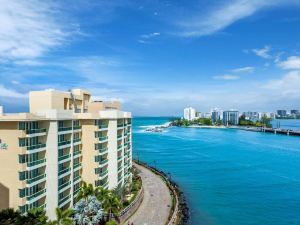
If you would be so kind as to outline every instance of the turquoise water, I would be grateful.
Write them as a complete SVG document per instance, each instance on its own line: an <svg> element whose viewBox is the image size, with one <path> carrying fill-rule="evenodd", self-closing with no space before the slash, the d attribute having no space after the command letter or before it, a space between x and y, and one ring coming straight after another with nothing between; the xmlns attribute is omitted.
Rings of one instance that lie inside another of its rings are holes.
<svg viewBox="0 0 300 225"><path fill-rule="evenodd" d="M273 120L271 123L274 128L275 128L279 127L285 129L300 130L300 120L290 119L278 119L280 120L276 119L278 120Z"/></svg>
<svg viewBox="0 0 300 225"><path fill-rule="evenodd" d="M165 118L135 118L133 122L133 140L134 156L170 173L171 177L179 184L186 196L191 214L190 224L195 225L276 225L300 224L300 137L296 137L243 131L238 130L216 129L172 128L162 133L144 133L144 126L162 124L168 120Z"/></svg>

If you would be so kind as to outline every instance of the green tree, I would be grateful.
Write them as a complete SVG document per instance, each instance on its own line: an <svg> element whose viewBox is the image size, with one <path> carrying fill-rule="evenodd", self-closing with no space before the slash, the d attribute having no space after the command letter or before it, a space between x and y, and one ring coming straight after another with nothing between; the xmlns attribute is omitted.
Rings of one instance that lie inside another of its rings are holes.
<svg viewBox="0 0 300 225"><path fill-rule="evenodd" d="M80 188L80 192L79 190L77 197L77 200L79 200L83 198L84 198L86 201L89 196L95 195L95 191L96 192L92 184L87 184L86 182L82 182L82 184Z"/></svg>
<svg viewBox="0 0 300 225"><path fill-rule="evenodd" d="M47 218L46 213L43 209L39 208L33 208L29 210L28 210L26 215L21 217L21 224L24 225L43 225L47 224L48 216Z"/></svg>
<svg viewBox="0 0 300 225"><path fill-rule="evenodd" d="M17 225L21 224L20 221L22 216L20 212L15 210L11 208L7 209L3 209L1 212L0 210L0 224L3 225Z"/></svg>
<svg viewBox="0 0 300 225"><path fill-rule="evenodd" d="M106 197L107 199L107 197L110 193L110 191L106 189L105 189L102 187L97 187L95 191L95 195L100 202L103 202Z"/></svg>
<svg viewBox="0 0 300 225"><path fill-rule="evenodd" d="M108 220L110 220L112 215L117 219L118 219L119 213L120 207L121 209L121 204L118 198L112 193L111 193L104 199L103 203L103 207L106 213L108 213Z"/></svg>
<svg viewBox="0 0 300 225"><path fill-rule="evenodd" d="M73 221L71 217L74 211L71 209L64 210L64 211L59 208L56 208L56 216L57 218L54 222L53 220L53 225L72 225L73 223Z"/></svg>

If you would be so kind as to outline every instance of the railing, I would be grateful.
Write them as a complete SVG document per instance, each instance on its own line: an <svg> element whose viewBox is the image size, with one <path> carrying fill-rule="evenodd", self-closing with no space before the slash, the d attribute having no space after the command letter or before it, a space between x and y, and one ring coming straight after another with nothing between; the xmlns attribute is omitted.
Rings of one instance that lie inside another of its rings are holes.
<svg viewBox="0 0 300 225"><path fill-rule="evenodd" d="M61 190L66 187L70 185L71 183L71 181L68 181L58 186L58 190Z"/></svg>
<svg viewBox="0 0 300 225"><path fill-rule="evenodd" d="M117 127L119 128L125 126L122 124L118 124Z"/></svg>
<svg viewBox="0 0 300 225"><path fill-rule="evenodd" d="M25 131L27 135L28 134L32 134L45 133L46 132L46 128L39 128L37 129L30 129Z"/></svg>
<svg viewBox="0 0 300 225"><path fill-rule="evenodd" d="M58 172L58 174L59 176L68 172L72 169L70 168L65 168L61 170Z"/></svg>
<svg viewBox="0 0 300 225"><path fill-rule="evenodd" d="M73 156L76 156L81 154L82 153L79 149L79 151L74 151Z"/></svg>
<svg viewBox="0 0 300 225"><path fill-rule="evenodd" d="M108 140L108 137L106 136L101 136L103 137L99 137L99 141L104 141Z"/></svg>
<svg viewBox="0 0 300 225"><path fill-rule="evenodd" d="M81 138L77 138L73 140L73 143L80 142L81 140Z"/></svg>
<svg viewBox="0 0 300 225"><path fill-rule="evenodd" d="M72 127L59 127L58 130L59 132L64 131L68 131L72 130Z"/></svg>
<svg viewBox="0 0 300 225"><path fill-rule="evenodd" d="M73 169L75 169L81 166L81 163L78 163L73 165Z"/></svg>
<svg viewBox="0 0 300 225"><path fill-rule="evenodd" d="M108 125L104 124L102 125L98 125L99 130L100 129L103 129L108 128Z"/></svg>
<svg viewBox="0 0 300 225"><path fill-rule="evenodd" d="M107 147L103 147L105 148L97 149L99 152L99 153L103 153L107 151L109 149Z"/></svg>
<svg viewBox="0 0 300 225"><path fill-rule="evenodd" d="M107 173L108 175L108 170L105 171L99 174L99 177L102 177L106 175Z"/></svg>
<svg viewBox="0 0 300 225"><path fill-rule="evenodd" d="M118 172L123 169L123 166L119 166L118 168Z"/></svg>
<svg viewBox="0 0 300 225"><path fill-rule="evenodd" d="M108 161L108 159L105 159L101 161L100 160L99 164L106 164Z"/></svg>
<svg viewBox="0 0 300 225"><path fill-rule="evenodd" d="M38 145L27 146L26 149L29 150L33 150L41 148L45 148L46 146L46 144L36 144Z"/></svg>
<svg viewBox="0 0 300 225"><path fill-rule="evenodd" d="M132 202L132 203L122 210L119 215L119 219L121 222L125 222L137 209L141 203L143 199L144 195L144 190L142 187L140 190L133 201Z"/></svg>
<svg viewBox="0 0 300 225"><path fill-rule="evenodd" d="M122 145L118 145L118 150L122 149Z"/></svg>
<svg viewBox="0 0 300 225"><path fill-rule="evenodd" d="M58 161L61 161L67 159L71 157L71 154L65 154L67 155L60 156L58 157Z"/></svg>
<svg viewBox="0 0 300 225"><path fill-rule="evenodd" d="M118 135L117 138L117 139L121 139L122 137L122 135Z"/></svg>
<svg viewBox="0 0 300 225"><path fill-rule="evenodd" d="M58 146L61 146L71 144L71 141L69 140L65 140L67 141L62 141L58 143Z"/></svg>
<svg viewBox="0 0 300 225"><path fill-rule="evenodd" d="M46 188L41 190L40 190L34 194L27 197L27 198L29 201L41 195L46 192Z"/></svg>
<svg viewBox="0 0 300 225"><path fill-rule="evenodd" d="M32 167L43 163L46 162L46 158L38 160L35 161L29 162L27 164L28 167Z"/></svg>
<svg viewBox="0 0 300 225"><path fill-rule="evenodd" d="M80 179L81 179L81 176L77 176L73 178L73 182L75 182Z"/></svg>
<svg viewBox="0 0 300 225"><path fill-rule="evenodd" d="M37 175L36 177L29 179L27 179L27 182L26 180L27 184L30 184L42 179L46 177L46 174L40 174L42 175Z"/></svg>
<svg viewBox="0 0 300 225"><path fill-rule="evenodd" d="M80 130L81 128L81 126L73 126L73 130Z"/></svg>
<svg viewBox="0 0 300 225"><path fill-rule="evenodd" d="M58 205L60 205L69 199L70 199L70 195L63 197L60 201L59 199Z"/></svg>

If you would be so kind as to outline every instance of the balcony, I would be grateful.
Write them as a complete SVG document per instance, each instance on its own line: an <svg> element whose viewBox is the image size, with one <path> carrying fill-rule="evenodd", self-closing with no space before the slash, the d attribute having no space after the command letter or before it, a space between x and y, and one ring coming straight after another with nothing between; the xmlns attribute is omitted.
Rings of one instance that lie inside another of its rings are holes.
<svg viewBox="0 0 300 225"><path fill-rule="evenodd" d="M41 144L40 142L40 144L29 146L26 147L26 148L28 151L39 150L46 148L46 144Z"/></svg>
<svg viewBox="0 0 300 225"><path fill-rule="evenodd" d="M81 163L76 163L78 164L74 164L73 167L74 170L77 168L81 167Z"/></svg>
<svg viewBox="0 0 300 225"><path fill-rule="evenodd" d="M58 174L59 176L64 174L72 170L70 169L72 168L67 167L69 168L64 168L59 171Z"/></svg>
<svg viewBox="0 0 300 225"><path fill-rule="evenodd" d="M46 178L46 174L41 174L37 175L37 176L30 179L27 179L26 183L29 184L35 183L37 181L44 180L42 179Z"/></svg>
<svg viewBox="0 0 300 225"><path fill-rule="evenodd" d="M124 127L124 125L122 124L118 124L117 127L117 129L123 129Z"/></svg>
<svg viewBox="0 0 300 225"><path fill-rule="evenodd" d="M80 189L79 187L77 190L74 190L73 195L74 197L79 193Z"/></svg>
<svg viewBox="0 0 300 225"><path fill-rule="evenodd" d="M105 170L105 171L99 174L100 179L102 176L102 178L108 174L108 170Z"/></svg>
<svg viewBox="0 0 300 225"><path fill-rule="evenodd" d="M123 176L118 176L118 182L121 182L123 178Z"/></svg>
<svg viewBox="0 0 300 225"><path fill-rule="evenodd" d="M59 127L58 130L58 132L68 131L72 131L72 127Z"/></svg>
<svg viewBox="0 0 300 225"><path fill-rule="evenodd" d="M60 162L64 160L69 159L71 158L71 154L65 154L67 155L59 156L58 159L59 163Z"/></svg>
<svg viewBox="0 0 300 225"><path fill-rule="evenodd" d="M68 181L58 186L58 191L60 191L71 184L71 181Z"/></svg>
<svg viewBox="0 0 300 225"><path fill-rule="evenodd" d="M27 135L36 134L46 133L46 128L41 128L37 129L33 129L25 130L25 132Z"/></svg>
<svg viewBox="0 0 300 225"><path fill-rule="evenodd" d="M121 150L122 149L122 145L118 145L118 148L116 149Z"/></svg>
<svg viewBox="0 0 300 225"><path fill-rule="evenodd" d="M98 149L96 149L100 152L98 153L106 153L108 150L108 148L106 147Z"/></svg>
<svg viewBox="0 0 300 225"><path fill-rule="evenodd" d="M82 129L81 128L81 126L73 126L73 129L74 131Z"/></svg>
<svg viewBox="0 0 300 225"><path fill-rule="evenodd" d="M104 159L98 163L101 165L105 165L104 164L108 163L108 159Z"/></svg>
<svg viewBox="0 0 300 225"><path fill-rule="evenodd" d="M74 157L78 155L81 155L82 152L80 150L78 151L74 151L73 155Z"/></svg>
<svg viewBox="0 0 300 225"><path fill-rule="evenodd" d="M73 178L73 182L75 182L81 179L81 176L77 176Z"/></svg>
<svg viewBox="0 0 300 225"><path fill-rule="evenodd" d="M61 206L65 203L70 199L70 195L68 195L64 197L58 201L58 205Z"/></svg>
<svg viewBox="0 0 300 225"><path fill-rule="evenodd" d="M36 193L29 196L27 198L28 201L32 201L31 200L36 198L40 196L45 193L46 193L46 188L42 189L37 192Z"/></svg>
<svg viewBox="0 0 300 225"><path fill-rule="evenodd" d="M71 143L71 141L69 140L65 140L67 141L62 141L58 143L58 146L70 145Z"/></svg>
<svg viewBox="0 0 300 225"><path fill-rule="evenodd" d="M122 164L121 166L118 167L118 172L120 172L123 168Z"/></svg>
<svg viewBox="0 0 300 225"><path fill-rule="evenodd" d="M123 157L122 156L118 156L118 159L117 160L119 161L123 159Z"/></svg>
<svg viewBox="0 0 300 225"><path fill-rule="evenodd" d="M99 142L102 143L100 142L105 142L109 139L108 138L107 136L101 136L103 137L99 137Z"/></svg>
<svg viewBox="0 0 300 225"><path fill-rule="evenodd" d="M77 138L73 140L73 143L81 142L81 138Z"/></svg>
<svg viewBox="0 0 300 225"><path fill-rule="evenodd" d="M121 140L122 139L122 135L118 135L117 138L117 140Z"/></svg>
<svg viewBox="0 0 300 225"><path fill-rule="evenodd" d="M46 158L42 158L44 159L35 160L37 161L32 161L27 163L27 167L31 167L36 166L42 164L46 162Z"/></svg>
<svg viewBox="0 0 300 225"><path fill-rule="evenodd" d="M101 124L103 125L98 125L98 129L102 130L103 129L108 129L108 124Z"/></svg>

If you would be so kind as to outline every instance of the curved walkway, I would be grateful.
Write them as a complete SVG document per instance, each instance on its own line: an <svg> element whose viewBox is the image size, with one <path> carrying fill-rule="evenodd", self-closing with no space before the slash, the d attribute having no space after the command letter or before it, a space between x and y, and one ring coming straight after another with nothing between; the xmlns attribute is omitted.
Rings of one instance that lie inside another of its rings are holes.
<svg viewBox="0 0 300 225"><path fill-rule="evenodd" d="M155 174L151 171L139 165L135 164L135 165L140 171L140 175L142 179L144 190L144 198L140 206L134 214L123 224L126 225L133 223L135 225L163 225L167 222L171 207L172 201L171 197L170 192L167 186L159 176Z"/></svg>

